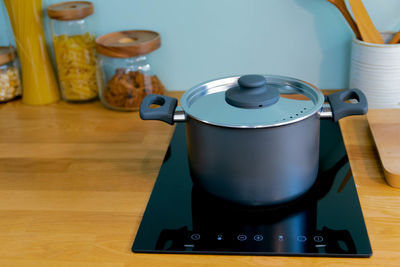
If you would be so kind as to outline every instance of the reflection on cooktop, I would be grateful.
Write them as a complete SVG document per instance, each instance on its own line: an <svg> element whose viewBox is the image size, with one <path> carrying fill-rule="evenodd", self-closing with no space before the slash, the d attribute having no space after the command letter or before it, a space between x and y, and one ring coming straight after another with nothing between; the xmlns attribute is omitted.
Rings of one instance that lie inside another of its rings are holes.
<svg viewBox="0 0 400 267"><path fill-rule="evenodd" d="M229 254L267 255L325 256L346 257L369 257L372 253L369 241L350 168L338 125L330 121L321 121L321 138L319 175L315 184L308 192L298 199L284 205L263 207L255 207L241 206L227 202L209 194L193 183L190 177L187 159L184 125L177 125L139 229L132 249L134 252L157 253Z"/></svg>

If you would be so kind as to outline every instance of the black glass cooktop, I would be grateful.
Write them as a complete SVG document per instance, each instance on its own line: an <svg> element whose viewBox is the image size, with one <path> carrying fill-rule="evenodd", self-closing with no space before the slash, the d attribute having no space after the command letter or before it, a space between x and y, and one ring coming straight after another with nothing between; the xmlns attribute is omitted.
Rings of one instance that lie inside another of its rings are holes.
<svg viewBox="0 0 400 267"><path fill-rule="evenodd" d="M251 207L239 206L225 202L208 194L193 184L190 176L186 151L185 128L184 124L178 124L171 141L132 248L133 252L150 253L216 254L269 255L350 257L370 257L372 252L349 163L338 124L322 119L321 124L320 166L317 182L304 196L285 205L269 207Z"/></svg>

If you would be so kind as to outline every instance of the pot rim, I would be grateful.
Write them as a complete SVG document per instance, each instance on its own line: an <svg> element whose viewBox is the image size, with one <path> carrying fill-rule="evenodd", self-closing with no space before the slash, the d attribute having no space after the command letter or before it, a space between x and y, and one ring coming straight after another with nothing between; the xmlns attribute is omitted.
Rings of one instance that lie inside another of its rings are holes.
<svg viewBox="0 0 400 267"><path fill-rule="evenodd" d="M307 113L299 117L285 121L274 123L255 125L232 125L228 123L216 123L205 119L195 115L190 112L190 105L199 98L206 95L213 93L221 92L225 91L236 84L241 75L235 75L211 80L197 85L186 91L182 96L180 100L181 106L182 109L187 116L195 119L204 123L216 126L231 128L238 128L242 129L255 128L267 128L283 126L298 122L306 119L312 116L321 110L325 100L325 98L321 90L315 86L305 81L285 76L271 75L262 75L268 80L280 81L282 84L286 84L291 86L306 94L310 99L314 98L314 104L313 108L308 110Z"/></svg>

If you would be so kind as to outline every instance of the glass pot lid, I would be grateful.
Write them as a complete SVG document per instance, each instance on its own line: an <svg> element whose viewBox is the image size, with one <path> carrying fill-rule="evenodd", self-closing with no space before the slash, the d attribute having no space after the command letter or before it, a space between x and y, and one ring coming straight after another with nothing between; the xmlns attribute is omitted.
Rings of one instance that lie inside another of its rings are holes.
<svg viewBox="0 0 400 267"><path fill-rule="evenodd" d="M181 99L181 104L183 109L187 115L203 122L219 126L238 128L259 128L279 126L296 122L311 116L320 110L324 102L324 96L320 90L313 86L303 81L288 77L269 75L246 75L240 76L228 77L207 82L197 86L185 92Z"/></svg>

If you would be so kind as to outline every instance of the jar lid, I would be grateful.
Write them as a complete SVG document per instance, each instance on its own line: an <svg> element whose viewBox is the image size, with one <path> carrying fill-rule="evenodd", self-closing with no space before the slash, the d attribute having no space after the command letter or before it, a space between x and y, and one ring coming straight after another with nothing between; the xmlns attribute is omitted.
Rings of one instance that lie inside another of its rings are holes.
<svg viewBox="0 0 400 267"><path fill-rule="evenodd" d="M310 84L303 81L288 77L269 75L247 75L243 76L234 76L211 81L197 86L185 92L181 99L181 104L184 111L190 116L196 119L213 125L236 128L262 128L278 126L289 124L305 119L320 111L324 102L324 96L320 90Z"/></svg>
<svg viewBox="0 0 400 267"><path fill-rule="evenodd" d="M135 57L147 54L157 49L161 46L161 39L159 33L153 31L141 30L130 30L128 31L123 31L110 33L99 37L96 40L97 48L97 52L104 55L109 57L120 58L124 58Z"/></svg>
<svg viewBox="0 0 400 267"><path fill-rule="evenodd" d="M15 51L13 47L9 46L0 46L0 65L6 64L14 60L15 56Z"/></svg>
<svg viewBox="0 0 400 267"><path fill-rule="evenodd" d="M91 2L87 1L73 1L69 2L63 2L50 5L47 9L48 16L52 19L65 21L83 19L94 13L94 6Z"/></svg>

